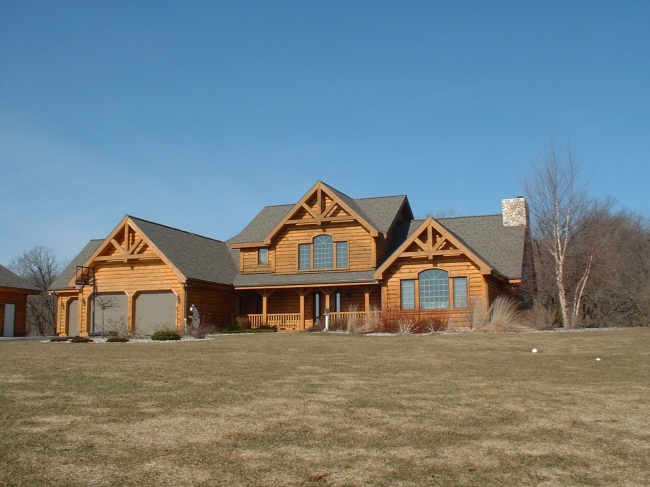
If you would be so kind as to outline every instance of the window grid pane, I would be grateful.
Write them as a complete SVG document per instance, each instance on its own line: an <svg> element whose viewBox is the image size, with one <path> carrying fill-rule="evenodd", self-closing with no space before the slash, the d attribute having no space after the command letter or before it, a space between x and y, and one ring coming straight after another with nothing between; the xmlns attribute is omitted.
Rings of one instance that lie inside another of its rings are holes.
<svg viewBox="0 0 650 487"><path fill-rule="evenodd" d="M333 267L333 260L332 237L327 235L321 235L314 238L314 269L324 269Z"/></svg>
<svg viewBox="0 0 650 487"><path fill-rule="evenodd" d="M310 269L311 264L310 260L310 244L299 244L299 269L303 270L304 269Z"/></svg>
<svg viewBox="0 0 650 487"><path fill-rule="evenodd" d="M338 268L348 268L348 242L336 242L336 262Z"/></svg>
<svg viewBox="0 0 650 487"><path fill-rule="evenodd" d="M401 309L408 310L415 309L415 280L401 280Z"/></svg>
<svg viewBox="0 0 650 487"><path fill-rule="evenodd" d="M454 278L454 308L463 308L467 307L467 277L460 277L458 278Z"/></svg>
<svg viewBox="0 0 650 487"><path fill-rule="evenodd" d="M437 269L428 271L421 273L419 278L420 292L420 309L434 309L449 308L449 282L447 272Z"/></svg>

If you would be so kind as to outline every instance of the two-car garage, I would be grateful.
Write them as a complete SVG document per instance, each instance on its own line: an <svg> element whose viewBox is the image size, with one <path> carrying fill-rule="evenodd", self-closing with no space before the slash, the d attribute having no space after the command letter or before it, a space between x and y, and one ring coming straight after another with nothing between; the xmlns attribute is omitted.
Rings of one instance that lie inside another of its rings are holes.
<svg viewBox="0 0 650 487"><path fill-rule="evenodd" d="M177 301L176 295L171 291L157 291L153 292L138 292L133 301L134 329L134 335L150 335L156 331L163 329L176 329ZM127 333L128 313L128 296L124 293L98 293L95 298L95 307L94 325L91 329L93 334L105 334L111 331L117 331L121 334ZM92 299L91 301L91 323L92 321Z"/></svg>

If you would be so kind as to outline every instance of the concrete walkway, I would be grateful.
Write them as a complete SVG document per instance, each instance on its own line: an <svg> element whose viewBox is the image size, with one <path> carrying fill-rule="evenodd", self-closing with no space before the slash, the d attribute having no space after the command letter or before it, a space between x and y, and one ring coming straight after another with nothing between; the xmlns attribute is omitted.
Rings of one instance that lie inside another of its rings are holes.
<svg viewBox="0 0 650 487"><path fill-rule="evenodd" d="M27 341L31 340L42 341L49 340L55 337L47 336L49 337L39 336L32 336L28 337L0 337L0 342L5 341Z"/></svg>

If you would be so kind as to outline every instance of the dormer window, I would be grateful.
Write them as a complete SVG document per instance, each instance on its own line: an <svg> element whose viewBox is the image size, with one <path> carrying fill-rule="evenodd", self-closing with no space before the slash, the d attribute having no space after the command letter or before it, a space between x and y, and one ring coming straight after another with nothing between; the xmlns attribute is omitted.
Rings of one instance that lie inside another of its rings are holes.
<svg viewBox="0 0 650 487"><path fill-rule="evenodd" d="M264 248L260 248L258 251L258 265L263 266L269 265L268 264L268 249Z"/></svg>

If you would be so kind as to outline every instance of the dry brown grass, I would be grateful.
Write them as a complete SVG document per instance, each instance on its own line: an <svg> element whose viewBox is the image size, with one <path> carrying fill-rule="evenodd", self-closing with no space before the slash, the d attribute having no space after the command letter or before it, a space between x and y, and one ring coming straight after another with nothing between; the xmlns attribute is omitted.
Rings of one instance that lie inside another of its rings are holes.
<svg viewBox="0 0 650 487"><path fill-rule="evenodd" d="M650 364L650 329L627 329L618 331L595 331L507 334L410 335L377 337L339 334L272 334L223 336L211 341L164 343L93 344L0 342L0 485L97 486L329 485L334 486L379 485L542 486L650 485L650 421L648 416Z"/></svg>

